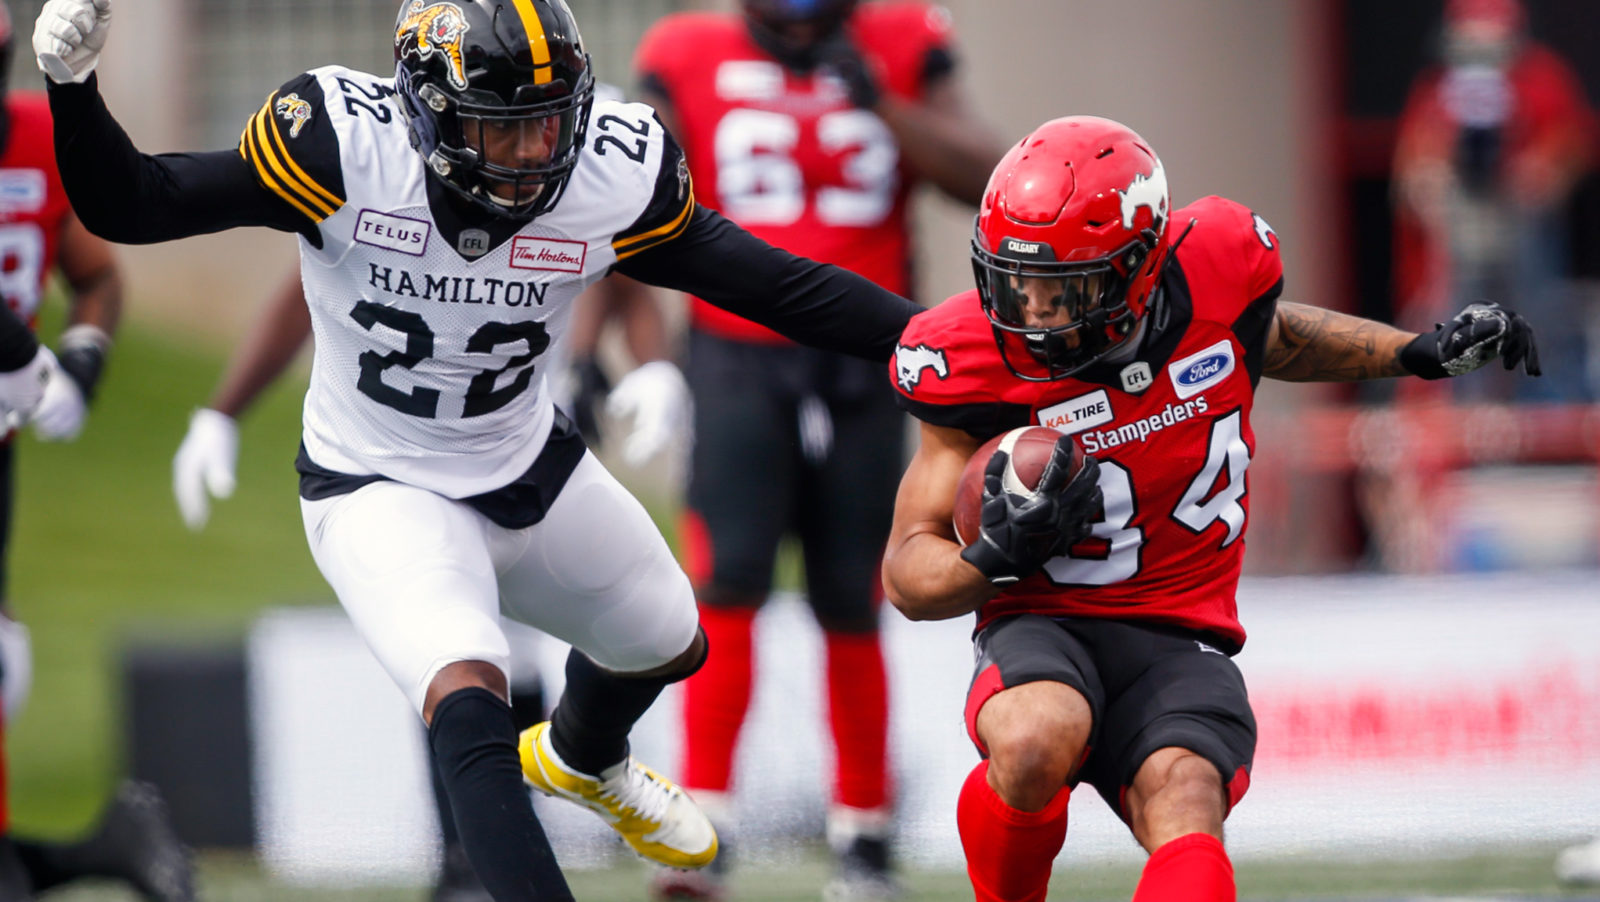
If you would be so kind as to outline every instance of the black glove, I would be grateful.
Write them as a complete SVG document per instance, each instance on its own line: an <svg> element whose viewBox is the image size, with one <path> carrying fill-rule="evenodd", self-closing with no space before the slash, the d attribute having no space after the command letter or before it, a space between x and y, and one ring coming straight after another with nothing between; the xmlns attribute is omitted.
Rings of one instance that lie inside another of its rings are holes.
<svg viewBox="0 0 1600 902"><path fill-rule="evenodd" d="M598 412L603 406L612 386L608 377L592 356L584 356L573 359L570 369L572 417L586 443L592 447L598 446L600 439Z"/></svg>
<svg viewBox="0 0 1600 902"><path fill-rule="evenodd" d="M838 33L822 42L815 50L816 58L821 65L830 68L839 77L846 87L848 96L853 105L862 109L874 109L881 99L881 91L868 62L853 43L842 33Z"/></svg>
<svg viewBox="0 0 1600 902"><path fill-rule="evenodd" d="M979 535L976 541L961 550L961 557L977 569L996 586L1007 586L1035 573L1050 559L1088 536L1094 521L1100 516L1103 502L1098 482L1098 461L1087 455L1080 471L1068 481L1073 439L1064 435L1057 443L1053 455L1042 474L1034 497L1029 498L1004 491L1002 479L1010 455L997 451L986 465Z"/></svg>
<svg viewBox="0 0 1600 902"><path fill-rule="evenodd" d="M110 339L104 331L92 325L80 324L64 330L59 338L56 356L60 370L70 378L80 391L86 404L92 401L103 370Z"/></svg>
<svg viewBox="0 0 1600 902"><path fill-rule="evenodd" d="M1536 376L1542 375L1532 325L1522 316L1495 304L1474 303L1468 306L1447 322L1438 324L1433 332L1421 334L1405 346L1400 353L1400 365L1410 373L1431 380L1462 375L1482 367L1497 357L1502 359L1506 370L1514 370L1520 362L1526 374Z"/></svg>

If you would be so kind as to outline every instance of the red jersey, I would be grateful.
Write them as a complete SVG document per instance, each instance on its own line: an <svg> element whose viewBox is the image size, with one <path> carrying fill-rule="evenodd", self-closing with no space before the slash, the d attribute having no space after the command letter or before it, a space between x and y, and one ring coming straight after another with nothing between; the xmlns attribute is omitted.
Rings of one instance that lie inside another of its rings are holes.
<svg viewBox="0 0 1600 902"><path fill-rule="evenodd" d="M1127 360L1100 363L1055 382L1030 382L1015 377L1003 361L976 291L967 292L913 318L902 337L892 370L902 406L929 424L964 429L982 440L1015 427L1040 423L1074 436L1082 448L1099 459L1105 513L1087 540L1047 563L1043 571L1000 592L979 611L980 626L999 616L1020 613L1163 622L1213 633L1234 651L1246 640L1236 614L1235 592L1242 565L1248 501L1245 473L1256 445L1249 418L1283 274L1276 237L1264 221L1233 201L1210 196L1173 213L1168 241L1194 221L1161 282L1165 308L1148 314L1139 351Z"/></svg>
<svg viewBox="0 0 1600 902"><path fill-rule="evenodd" d="M914 181L887 126L873 113L853 107L838 79L830 74L790 72L754 42L740 16L690 11L665 17L644 35L634 61L639 78L671 99L699 200L767 242L794 253L851 270L896 293L909 295L911 258L907 200ZM872 67L885 94L920 101L926 84L950 72L949 19L943 9L912 1L861 4L846 26L850 38ZM691 310L693 325L726 337L757 342L788 343L784 337L695 298Z"/></svg>
<svg viewBox="0 0 1600 902"><path fill-rule="evenodd" d="M45 94L33 92L10 92L4 100L11 120L9 139L0 160L0 298L31 325L35 320L48 275L54 267L62 222L72 213L55 162L52 122Z"/></svg>

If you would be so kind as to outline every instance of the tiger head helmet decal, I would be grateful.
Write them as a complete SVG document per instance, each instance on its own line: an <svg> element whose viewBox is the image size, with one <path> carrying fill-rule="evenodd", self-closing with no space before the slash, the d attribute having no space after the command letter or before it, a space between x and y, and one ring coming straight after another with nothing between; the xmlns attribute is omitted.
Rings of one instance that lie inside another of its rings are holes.
<svg viewBox="0 0 1600 902"><path fill-rule="evenodd" d="M425 59L437 53L445 56L448 60L449 79L454 86L464 90L468 86L462 52L463 37L470 26L460 7L453 3L441 2L427 5L421 0L412 0L396 31L396 47L405 55Z"/></svg>

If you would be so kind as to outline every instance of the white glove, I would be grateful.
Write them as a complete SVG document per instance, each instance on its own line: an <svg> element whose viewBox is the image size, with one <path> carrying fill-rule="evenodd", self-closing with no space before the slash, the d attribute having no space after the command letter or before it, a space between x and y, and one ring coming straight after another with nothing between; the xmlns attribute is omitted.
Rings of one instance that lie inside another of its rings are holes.
<svg viewBox="0 0 1600 902"><path fill-rule="evenodd" d="M19 428L27 422L42 401L48 384L58 372L54 355L46 346L40 345L34 358L21 368L8 372L0 372L0 413L6 431Z"/></svg>
<svg viewBox="0 0 1600 902"><path fill-rule="evenodd" d="M0 613L0 724L10 724L21 714L30 693L33 672L30 634L26 626Z"/></svg>
<svg viewBox="0 0 1600 902"><path fill-rule="evenodd" d="M624 461L631 467L640 467L675 443L686 443L691 426L692 402L686 381L677 367L664 359L644 364L625 375L611 391L606 403L606 412L614 421L631 420L632 426L622 443L621 452Z"/></svg>
<svg viewBox="0 0 1600 902"><path fill-rule="evenodd" d="M232 418L213 409L198 409L191 416L189 429L176 454L173 463L173 491L183 519L189 529L198 531L206 524L209 512L209 497L228 498L234 492L238 442L236 421Z"/></svg>
<svg viewBox="0 0 1600 902"><path fill-rule="evenodd" d="M43 396L30 421L38 438L43 441L56 442L69 442L75 440L81 432L87 415L87 403L75 380L59 367L51 367L51 374L45 386Z"/></svg>
<svg viewBox="0 0 1600 902"><path fill-rule="evenodd" d="M109 30L111 13L110 0L48 0L41 10L33 35L33 46L39 68L56 84L85 82L96 66Z"/></svg>

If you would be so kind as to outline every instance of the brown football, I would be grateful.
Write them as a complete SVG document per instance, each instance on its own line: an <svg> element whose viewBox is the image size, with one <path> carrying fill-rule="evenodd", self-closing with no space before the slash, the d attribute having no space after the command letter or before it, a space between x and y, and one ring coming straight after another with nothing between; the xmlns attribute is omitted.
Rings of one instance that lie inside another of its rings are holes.
<svg viewBox="0 0 1600 902"><path fill-rule="evenodd" d="M959 541L964 546L977 537L980 526L984 471L996 450L1006 450L1010 456L1003 480L1004 489L1016 494L1028 494L1035 490L1062 432L1042 426L1019 427L994 437L983 444L972 456L962 472L958 485L952 521ZM1076 474L1083 462L1083 451L1073 442L1072 474Z"/></svg>

